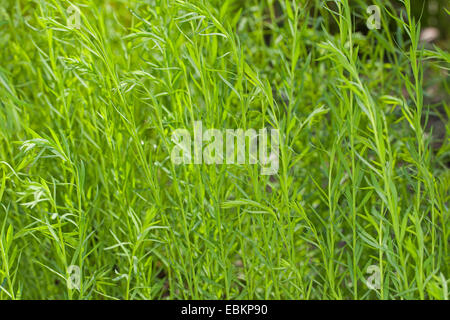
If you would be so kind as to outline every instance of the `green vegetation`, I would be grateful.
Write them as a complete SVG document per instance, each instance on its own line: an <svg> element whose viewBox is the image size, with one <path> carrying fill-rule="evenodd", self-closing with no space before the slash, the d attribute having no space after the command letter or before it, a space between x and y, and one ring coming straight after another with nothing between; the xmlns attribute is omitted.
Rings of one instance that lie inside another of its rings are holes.
<svg viewBox="0 0 450 320"><path fill-rule="evenodd" d="M0 0L0 299L448 299L450 283L449 226L449 61L445 24L435 45L421 41L420 9L404 1L180 0L77 0L81 22L77 29L76 8L64 0ZM170 160L172 132L179 127L193 131L193 122L203 120L203 127L223 129L276 128L281 132L280 165L277 175L261 176L259 165L174 165ZM367 6L374 4L381 8L381 29L367 29ZM81 268L80 289L66 284L72 265ZM379 269L380 287L371 289L366 282L373 283ZM440 8L439 14L448 22L449 8Z"/></svg>

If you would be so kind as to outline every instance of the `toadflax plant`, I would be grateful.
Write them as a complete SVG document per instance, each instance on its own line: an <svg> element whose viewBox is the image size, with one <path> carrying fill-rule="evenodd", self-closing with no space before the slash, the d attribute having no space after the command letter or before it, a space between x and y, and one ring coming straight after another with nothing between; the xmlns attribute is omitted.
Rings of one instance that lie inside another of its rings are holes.
<svg viewBox="0 0 450 320"><path fill-rule="evenodd" d="M427 8L415 1L227 0L102 0L0 0L0 245L0 299L448 299L450 282L449 230L449 99L448 4L435 0ZM423 29L432 27L433 15L447 21L435 40L423 36ZM260 132L276 132L276 138L261 137ZM191 143L182 145L177 132ZM263 171L268 162L273 170ZM195 129L200 122L204 132Z"/></svg>

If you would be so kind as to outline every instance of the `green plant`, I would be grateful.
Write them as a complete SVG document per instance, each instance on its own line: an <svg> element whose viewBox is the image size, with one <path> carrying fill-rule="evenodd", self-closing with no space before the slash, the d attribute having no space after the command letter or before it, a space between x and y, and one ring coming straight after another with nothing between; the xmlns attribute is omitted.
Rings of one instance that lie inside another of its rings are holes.
<svg viewBox="0 0 450 320"><path fill-rule="evenodd" d="M0 299L438 299L448 299L449 273L449 152L448 53L444 47L427 47L419 40L421 27L407 0L394 7L391 1L287 1L81 0L74 2L55 0L0 0L0 277ZM199 119L209 128L277 128L281 134L279 172L272 176L261 175L259 165L175 165L170 161L171 133L179 127L193 131L193 123ZM381 8L381 29L366 30L367 6L373 4ZM368 266L378 267L381 286L373 291L366 284ZM71 265L81 268L79 289L66 285ZM79 12L80 28L67 23ZM67 10L73 4L79 11Z"/></svg>

